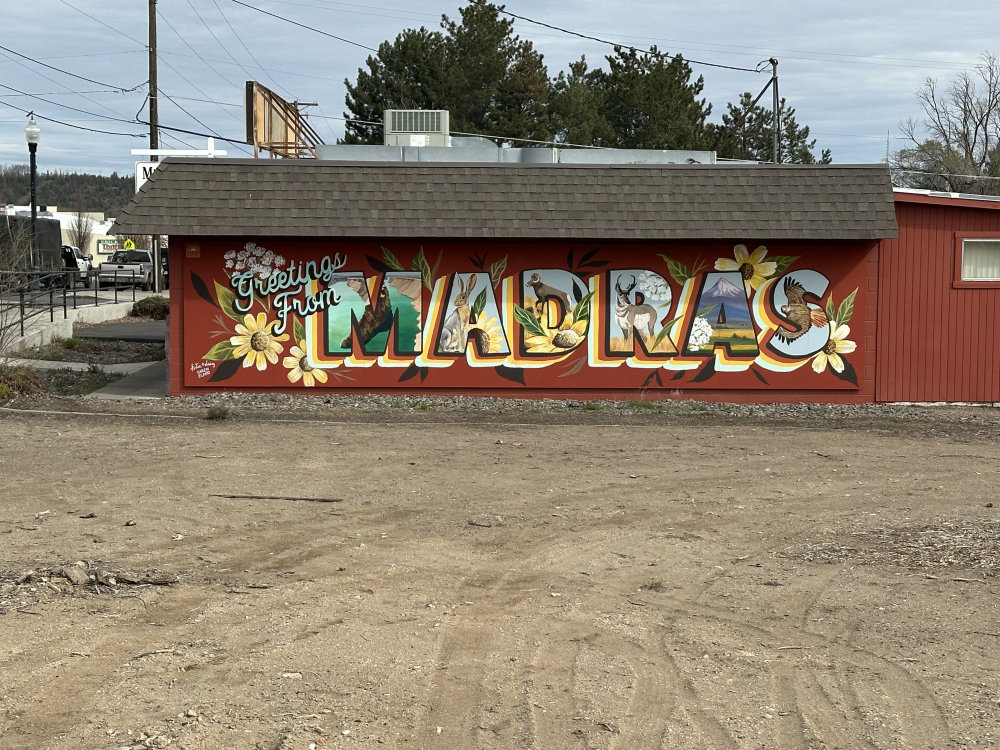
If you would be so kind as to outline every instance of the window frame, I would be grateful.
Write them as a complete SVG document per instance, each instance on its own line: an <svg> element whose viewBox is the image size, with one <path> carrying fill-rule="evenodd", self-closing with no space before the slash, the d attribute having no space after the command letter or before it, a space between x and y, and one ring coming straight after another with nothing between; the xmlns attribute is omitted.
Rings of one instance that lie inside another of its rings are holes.
<svg viewBox="0 0 1000 750"><path fill-rule="evenodd" d="M952 287L958 289L1000 289L1000 279L979 280L975 279L964 279L962 275L963 261L963 255L966 241L989 240L1000 243L1000 232L956 232L954 238L954 267Z"/></svg>

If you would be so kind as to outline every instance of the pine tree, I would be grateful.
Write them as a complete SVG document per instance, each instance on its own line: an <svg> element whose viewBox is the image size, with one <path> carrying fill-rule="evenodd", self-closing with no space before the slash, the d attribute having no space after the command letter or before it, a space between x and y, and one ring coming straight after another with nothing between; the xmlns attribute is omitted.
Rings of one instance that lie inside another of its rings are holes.
<svg viewBox="0 0 1000 750"><path fill-rule="evenodd" d="M550 138L548 106L550 85L543 59L530 42L521 40L513 34L513 22L500 17L499 7L489 4L472 3L460 9L460 20L454 21L442 16L442 32L430 32L425 29L403 31L394 42L380 45L378 53L366 60L367 70L359 69L356 83L346 81L348 93L346 98L348 123L343 143L381 143L383 111L392 108L448 109L451 131L495 136L500 140L507 138Z"/></svg>
<svg viewBox="0 0 1000 750"><path fill-rule="evenodd" d="M760 104L752 105L753 97L749 92L743 92L738 104L728 103L728 113L722 116L723 124L714 126L715 147L718 157L772 162L774 158L773 129L774 116L773 109ZM809 140L809 126L799 126L795 118L795 109L788 107L785 99L781 98L779 104L780 129L779 138L779 162L801 164L832 163L832 155L828 149L823 150L818 161L813 153L816 139Z"/></svg>

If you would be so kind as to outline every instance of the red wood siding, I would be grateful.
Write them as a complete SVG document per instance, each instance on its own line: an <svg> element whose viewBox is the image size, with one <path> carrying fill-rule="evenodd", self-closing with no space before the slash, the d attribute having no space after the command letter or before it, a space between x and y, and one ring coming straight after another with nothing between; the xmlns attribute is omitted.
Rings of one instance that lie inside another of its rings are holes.
<svg viewBox="0 0 1000 750"><path fill-rule="evenodd" d="M984 284L982 288L954 288L956 239L971 233L993 233L1000 238L1000 203L897 194L896 205L899 237L880 242L877 307L876 401L885 402L1000 402L1000 288L995 284Z"/></svg>

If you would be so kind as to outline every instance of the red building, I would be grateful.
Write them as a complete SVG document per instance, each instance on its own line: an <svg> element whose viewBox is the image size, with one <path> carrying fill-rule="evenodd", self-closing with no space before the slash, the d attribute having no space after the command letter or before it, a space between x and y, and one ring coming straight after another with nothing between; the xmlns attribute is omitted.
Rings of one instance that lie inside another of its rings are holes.
<svg viewBox="0 0 1000 750"><path fill-rule="evenodd" d="M688 398L736 401L1000 401L994 343L999 282L962 277L961 269L982 276L996 247L998 203L892 192L886 166L616 165L553 165L167 159L115 223L119 234L169 234L171 280L170 393L179 394L224 390L303 392L425 392L535 397Z"/></svg>
<svg viewBox="0 0 1000 750"><path fill-rule="evenodd" d="M894 192L899 237L882 240L879 251L876 378L876 401L1000 403L1000 199L909 191Z"/></svg>

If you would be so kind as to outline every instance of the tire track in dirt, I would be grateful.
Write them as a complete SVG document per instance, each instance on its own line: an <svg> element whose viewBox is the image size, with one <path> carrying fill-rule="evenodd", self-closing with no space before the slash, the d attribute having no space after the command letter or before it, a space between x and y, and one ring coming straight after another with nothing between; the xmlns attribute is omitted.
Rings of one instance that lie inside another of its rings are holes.
<svg viewBox="0 0 1000 750"><path fill-rule="evenodd" d="M743 643L759 642L768 654L770 676L779 713L798 714L799 720L779 722L779 730L793 747L814 740L836 746L881 747L883 742L901 743L906 747L935 750L948 744L950 733L931 691L911 674L891 661L855 644L850 633L832 637L777 620L764 627L742 622L729 611L715 606L674 597L667 598L673 608L684 611L684 619L697 619L703 631L707 623L714 622L728 635L728 642L715 643L715 648L739 649ZM863 696L853 687L857 682L877 686ZM791 735L797 724L803 733L797 737Z"/></svg>
<svg viewBox="0 0 1000 750"><path fill-rule="evenodd" d="M495 666L495 642L498 636L497 623L506 618L514 607L530 595L531 578L512 578L512 571L502 572L492 569L481 569L462 581L455 593L455 601L469 603L462 608L461 620L450 622L440 636L441 640L435 660L428 676L430 683L426 691L423 709L416 719L414 740L417 747L469 747L484 748L492 746L491 736L530 733L530 727L496 727L488 714L490 705L498 699L497 681L487 678L491 667L501 669L497 677L509 682L513 675L509 665Z"/></svg>

